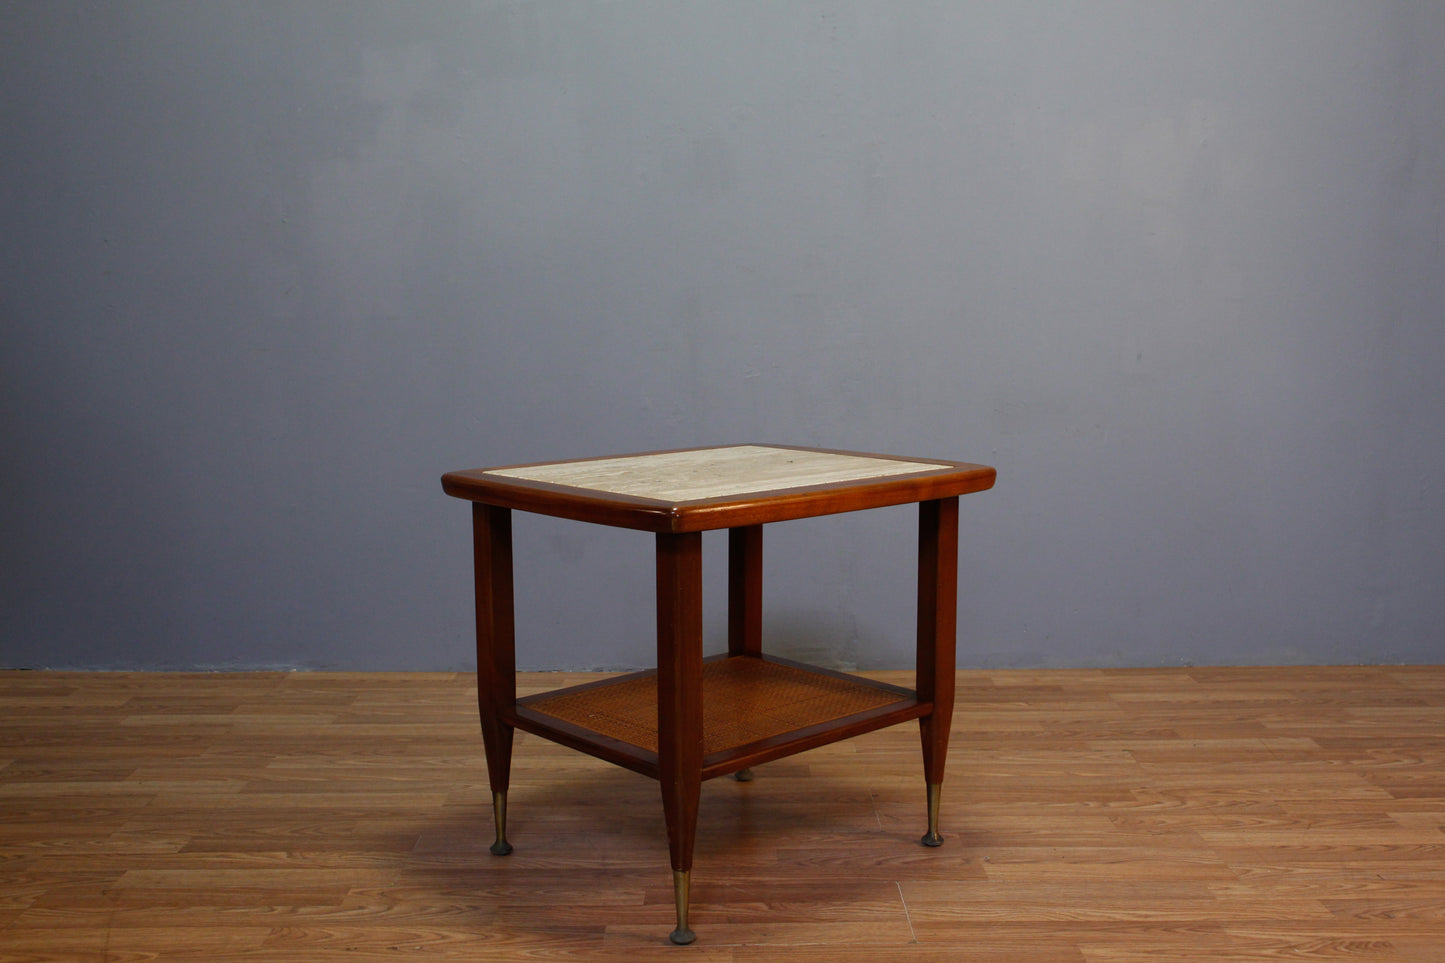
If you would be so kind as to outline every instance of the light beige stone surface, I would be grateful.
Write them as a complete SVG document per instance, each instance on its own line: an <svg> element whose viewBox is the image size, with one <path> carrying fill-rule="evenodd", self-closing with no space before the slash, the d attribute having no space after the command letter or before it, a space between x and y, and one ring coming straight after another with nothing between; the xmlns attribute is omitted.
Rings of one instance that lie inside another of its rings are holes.
<svg viewBox="0 0 1445 963"><path fill-rule="evenodd" d="M755 446L729 447L628 456L588 461L568 462L490 471L491 475L543 482L602 492L678 502L755 493L783 489L919 473L949 467L945 464Z"/></svg>

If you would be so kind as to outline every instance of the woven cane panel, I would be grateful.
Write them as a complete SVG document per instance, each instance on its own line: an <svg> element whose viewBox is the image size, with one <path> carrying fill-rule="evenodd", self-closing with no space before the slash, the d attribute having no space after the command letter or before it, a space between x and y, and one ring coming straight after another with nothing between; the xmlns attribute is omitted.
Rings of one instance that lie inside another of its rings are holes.
<svg viewBox="0 0 1445 963"><path fill-rule="evenodd" d="M899 702L900 695L862 684L750 658L735 658L703 664L704 755L735 748L758 740ZM657 681L654 675L573 693L563 693L528 703L531 709L594 732L652 752L657 752L656 715Z"/></svg>

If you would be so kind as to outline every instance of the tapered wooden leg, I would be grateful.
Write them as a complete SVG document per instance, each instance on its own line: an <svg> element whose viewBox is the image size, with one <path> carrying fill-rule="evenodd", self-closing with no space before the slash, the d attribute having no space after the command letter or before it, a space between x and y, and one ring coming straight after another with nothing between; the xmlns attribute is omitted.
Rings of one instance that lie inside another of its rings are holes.
<svg viewBox="0 0 1445 963"><path fill-rule="evenodd" d="M762 546L763 526L759 524L729 529L729 610L728 623L730 656L761 654L762 564Z"/></svg>
<svg viewBox="0 0 1445 963"><path fill-rule="evenodd" d="M921 840L928 847L943 843L938 831L938 812L954 701L956 629L958 497L919 503L919 534L918 607L916 680L919 698L932 704L932 712L920 718L925 781L928 794L928 831Z"/></svg>
<svg viewBox="0 0 1445 963"><path fill-rule="evenodd" d="M515 707L515 628L513 598L511 519L510 510L473 502L473 525L479 713L492 795L497 838L490 848L495 855L505 855L513 850L506 838L506 805L513 740L513 727L505 720Z"/></svg>
<svg viewBox="0 0 1445 963"><path fill-rule="evenodd" d="M659 774L674 881L677 926L670 936L672 943L687 944L696 938L688 925L688 896L700 793L702 758L702 588L701 537L699 533L657 535L657 609Z"/></svg>
<svg viewBox="0 0 1445 963"><path fill-rule="evenodd" d="M728 647L730 656L760 656L762 649L761 639L762 579L762 544L763 526L760 524L729 529L729 572ZM750 782L755 777L752 769L747 767L732 774L735 781Z"/></svg>

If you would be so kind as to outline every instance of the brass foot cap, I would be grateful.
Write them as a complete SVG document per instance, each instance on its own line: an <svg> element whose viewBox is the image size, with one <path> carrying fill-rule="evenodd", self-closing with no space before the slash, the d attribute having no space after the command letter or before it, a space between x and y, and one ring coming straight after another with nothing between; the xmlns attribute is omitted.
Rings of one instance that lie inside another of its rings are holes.
<svg viewBox="0 0 1445 963"><path fill-rule="evenodd" d="M498 840L489 847L489 851L493 854L499 856L510 854L513 850L512 844L504 840Z"/></svg>
<svg viewBox="0 0 1445 963"><path fill-rule="evenodd" d="M669 938L672 943L678 945L687 945L693 943L696 937L694 932L689 929L676 929L670 934Z"/></svg>
<svg viewBox="0 0 1445 963"><path fill-rule="evenodd" d="M922 836L920 841L925 846L934 848L939 847L943 844L943 837L939 834L935 832L930 832Z"/></svg>

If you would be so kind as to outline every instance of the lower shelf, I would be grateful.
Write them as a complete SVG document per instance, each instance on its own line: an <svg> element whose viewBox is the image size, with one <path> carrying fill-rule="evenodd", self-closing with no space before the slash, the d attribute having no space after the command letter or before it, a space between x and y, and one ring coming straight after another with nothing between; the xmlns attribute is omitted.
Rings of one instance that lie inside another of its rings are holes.
<svg viewBox="0 0 1445 963"><path fill-rule="evenodd" d="M932 705L920 702L912 690L771 657L739 656L710 659L703 665L703 777L707 778L927 714ZM657 770L657 683L655 670L618 677L603 682L544 693L518 700L515 726L655 777Z"/></svg>

